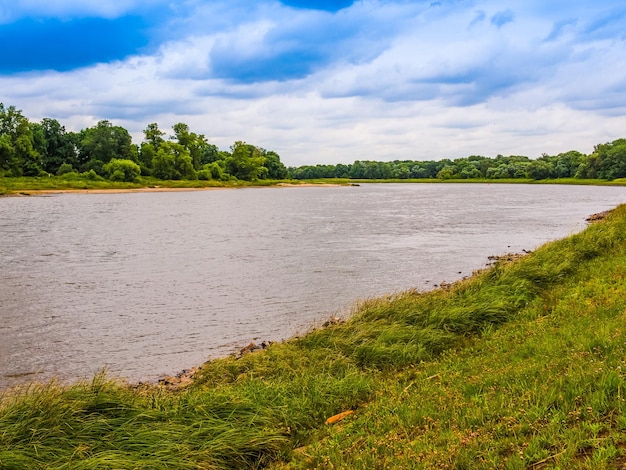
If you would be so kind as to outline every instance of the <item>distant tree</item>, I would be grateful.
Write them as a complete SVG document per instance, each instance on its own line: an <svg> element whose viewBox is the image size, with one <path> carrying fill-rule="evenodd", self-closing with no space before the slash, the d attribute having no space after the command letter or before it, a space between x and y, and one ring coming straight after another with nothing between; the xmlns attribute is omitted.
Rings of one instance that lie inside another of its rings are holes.
<svg viewBox="0 0 626 470"><path fill-rule="evenodd" d="M3 103L0 103L0 174L6 174L10 176L33 176L37 175L41 169L40 164L40 155L34 147L34 140L33 131L27 118L23 116L22 112L13 106L6 108Z"/></svg>
<svg viewBox="0 0 626 470"><path fill-rule="evenodd" d="M438 172L436 177L439 179L450 179L454 178L455 174L455 167L450 165L447 165Z"/></svg>
<svg viewBox="0 0 626 470"><path fill-rule="evenodd" d="M478 179L483 177L483 175L479 169L475 166L475 165L471 164L466 166L462 169L458 175L461 179Z"/></svg>
<svg viewBox="0 0 626 470"><path fill-rule="evenodd" d="M554 175L558 178L570 178L575 176L578 169L585 156L580 152L572 150L564 153L559 154L551 159L554 165Z"/></svg>
<svg viewBox="0 0 626 470"><path fill-rule="evenodd" d="M350 174L351 165L339 164L335 165L334 177L339 178L348 178Z"/></svg>
<svg viewBox="0 0 626 470"><path fill-rule="evenodd" d="M611 180L618 178L626 178L626 139L619 139L609 143L596 145L593 153L588 157L582 172L587 178L597 178Z"/></svg>
<svg viewBox="0 0 626 470"><path fill-rule="evenodd" d="M365 173L366 167L361 161L357 160L351 165L350 170L349 177L353 179L360 179L365 178Z"/></svg>
<svg viewBox="0 0 626 470"><path fill-rule="evenodd" d="M166 133L160 130L157 123L150 123L143 131L144 137L144 141L140 144L138 156L138 162L140 166L142 174L149 175L152 173L153 164L153 160L161 144L165 141L163 137Z"/></svg>
<svg viewBox="0 0 626 470"><path fill-rule="evenodd" d="M39 123L33 123L32 126L35 139L35 145L41 156L41 165L45 171L51 174L56 174L58 170L63 163L67 163L73 166L77 166L78 162L77 157L77 151L72 134L66 132L65 128L55 119L45 118Z"/></svg>
<svg viewBox="0 0 626 470"><path fill-rule="evenodd" d="M209 143L204 135L191 132L188 125L184 123L178 123L173 126L174 134L173 139L188 150L193 162L194 169L197 170L207 163L211 163L220 159L219 149L214 145Z"/></svg>
<svg viewBox="0 0 626 470"><path fill-rule="evenodd" d="M188 150L183 146L175 142L169 142L167 141L162 143L153 159L153 175L159 179L170 180L179 180L183 179L192 180L197 178L197 174L193 166L192 160Z"/></svg>
<svg viewBox="0 0 626 470"><path fill-rule="evenodd" d="M223 162L223 156L216 145L204 141L201 149L200 160L200 164L203 165L215 162L222 160Z"/></svg>
<svg viewBox="0 0 626 470"><path fill-rule="evenodd" d="M400 162L393 162L391 170L391 177L397 179L406 179L410 178L410 169L407 163Z"/></svg>
<svg viewBox="0 0 626 470"><path fill-rule="evenodd" d="M145 142L142 142L140 146L139 153L138 162L140 166L143 175L148 175L152 174L153 160L157 152L157 151L153 144Z"/></svg>
<svg viewBox="0 0 626 470"><path fill-rule="evenodd" d="M410 177L413 178L418 179L422 179L431 177L428 170L425 166L416 163L411 166L410 171Z"/></svg>
<svg viewBox="0 0 626 470"><path fill-rule="evenodd" d="M538 180L546 179L554 177L554 166L550 162L545 159L539 159L529 163L527 167L527 173L528 177L533 179Z"/></svg>
<svg viewBox="0 0 626 470"><path fill-rule="evenodd" d="M144 141L147 143L152 145L155 150L158 150L159 145L164 142L164 138L165 132L160 130L157 123L151 123L143 130L144 136Z"/></svg>
<svg viewBox="0 0 626 470"><path fill-rule="evenodd" d="M280 160L279 156L275 151L270 151L262 150L261 153L265 160L263 165L267 170L266 177L272 179L285 179L287 176L287 170L284 164Z"/></svg>
<svg viewBox="0 0 626 470"><path fill-rule="evenodd" d="M127 130L119 126L114 126L107 120L101 120L93 127L82 130L78 135L78 140L77 144L79 156L79 165L82 172L93 168L98 174L102 174L104 165L114 158L136 161L138 156L137 148L133 146L131 137Z"/></svg>
<svg viewBox="0 0 626 470"><path fill-rule="evenodd" d="M226 168L228 172L237 179L251 181L261 179L267 175L268 169L264 167L265 159L258 148L254 146L241 141L236 141L231 147L231 155L226 161Z"/></svg>

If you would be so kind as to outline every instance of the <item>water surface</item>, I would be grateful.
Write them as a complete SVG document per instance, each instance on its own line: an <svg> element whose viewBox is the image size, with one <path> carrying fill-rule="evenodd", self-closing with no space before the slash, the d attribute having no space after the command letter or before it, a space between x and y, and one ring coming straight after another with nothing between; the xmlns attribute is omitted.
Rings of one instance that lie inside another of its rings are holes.
<svg viewBox="0 0 626 470"><path fill-rule="evenodd" d="M489 255L530 250L547 241L584 229L586 216L626 202L626 188L585 186L448 184L369 184L358 187L265 188L213 191L109 194L64 194L47 197L0 198L0 388L26 381L50 379L72 380L89 377L106 366L111 374L135 380L152 380L228 353L255 340L278 340L296 334L338 312L345 313L356 300L411 288L428 289L439 282L456 280L485 265Z"/></svg>

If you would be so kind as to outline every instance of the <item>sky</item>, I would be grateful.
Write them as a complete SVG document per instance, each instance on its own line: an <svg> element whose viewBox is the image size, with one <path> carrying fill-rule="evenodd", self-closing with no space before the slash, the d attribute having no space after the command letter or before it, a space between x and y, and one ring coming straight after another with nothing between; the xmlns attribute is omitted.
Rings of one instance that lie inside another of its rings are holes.
<svg viewBox="0 0 626 470"><path fill-rule="evenodd" d="M626 8L624 0L359 0L316 1L298 0L119 0L104 2L89 0L0 0L0 102L20 109L32 122L53 117L74 132L106 119L129 130L138 145L148 123L156 122L169 136L173 124L182 122L225 151L238 139L278 153L287 166L348 163L358 160L435 160L470 156L525 155L534 158L574 150L590 153L595 145L626 137Z"/></svg>

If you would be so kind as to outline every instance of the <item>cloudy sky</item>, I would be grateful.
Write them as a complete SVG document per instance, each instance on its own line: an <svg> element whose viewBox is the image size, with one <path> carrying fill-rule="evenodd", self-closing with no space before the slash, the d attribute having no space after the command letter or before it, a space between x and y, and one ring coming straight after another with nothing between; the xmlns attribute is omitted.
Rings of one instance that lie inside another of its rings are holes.
<svg viewBox="0 0 626 470"><path fill-rule="evenodd" d="M224 150L238 139L278 152L287 165L351 162L355 160L431 159L519 154L533 157L575 149L589 154L595 145L626 136L626 3L622 0L342 0L332 1L280 0L112 0L0 0L0 102L18 107L31 121L53 116L70 130L81 130L104 118L129 130L138 144L147 123L156 122L167 132L176 122L184 122Z"/></svg>

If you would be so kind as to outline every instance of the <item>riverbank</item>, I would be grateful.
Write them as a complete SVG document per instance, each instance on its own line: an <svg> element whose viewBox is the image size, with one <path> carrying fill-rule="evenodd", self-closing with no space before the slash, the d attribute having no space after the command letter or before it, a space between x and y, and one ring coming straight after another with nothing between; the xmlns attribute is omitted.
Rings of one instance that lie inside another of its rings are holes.
<svg viewBox="0 0 626 470"><path fill-rule="evenodd" d="M12 195L17 196L39 195L65 193L114 193L139 192L191 191L248 187L293 187L356 186L369 183L401 183L408 184L417 183L430 184L434 183L463 184L550 184L577 185L618 186L626 186L625 178L610 181L597 179L584 179L566 178L542 180L520 179L364 179L332 178L309 180L298 180L218 181L190 180L168 181L158 180L154 178L143 177L137 182L116 182L105 180L91 180L84 178L65 179L61 177L44 177L0 178L0 196Z"/></svg>
<svg viewBox="0 0 626 470"><path fill-rule="evenodd" d="M325 181L313 182L289 180L229 181L224 182L218 181L187 180L175 181L165 181L152 178L142 178L137 182L116 182L104 180L72 179L64 179L60 177L43 178L39 177L25 177L21 178L0 178L0 196L22 196L73 193L123 193L146 192L197 191L242 188L275 187L307 187L352 186L348 182L331 182Z"/></svg>
<svg viewBox="0 0 626 470"><path fill-rule="evenodd" d="M411 291L362 303L347 322L332 322L299 338L271 345L260 351L206 363L195 373L193 382L177 391L153 385L129 386L98 376L92 382L65 387L57 385L33 386L22 394L4 396L0 413L0 467L45 468L63 465L112 468L477 468L619 468L626 460L626 277L626 205L620 207L579 234L546 245L512 262L502 260L466 280L426 293Z"/></svg>

